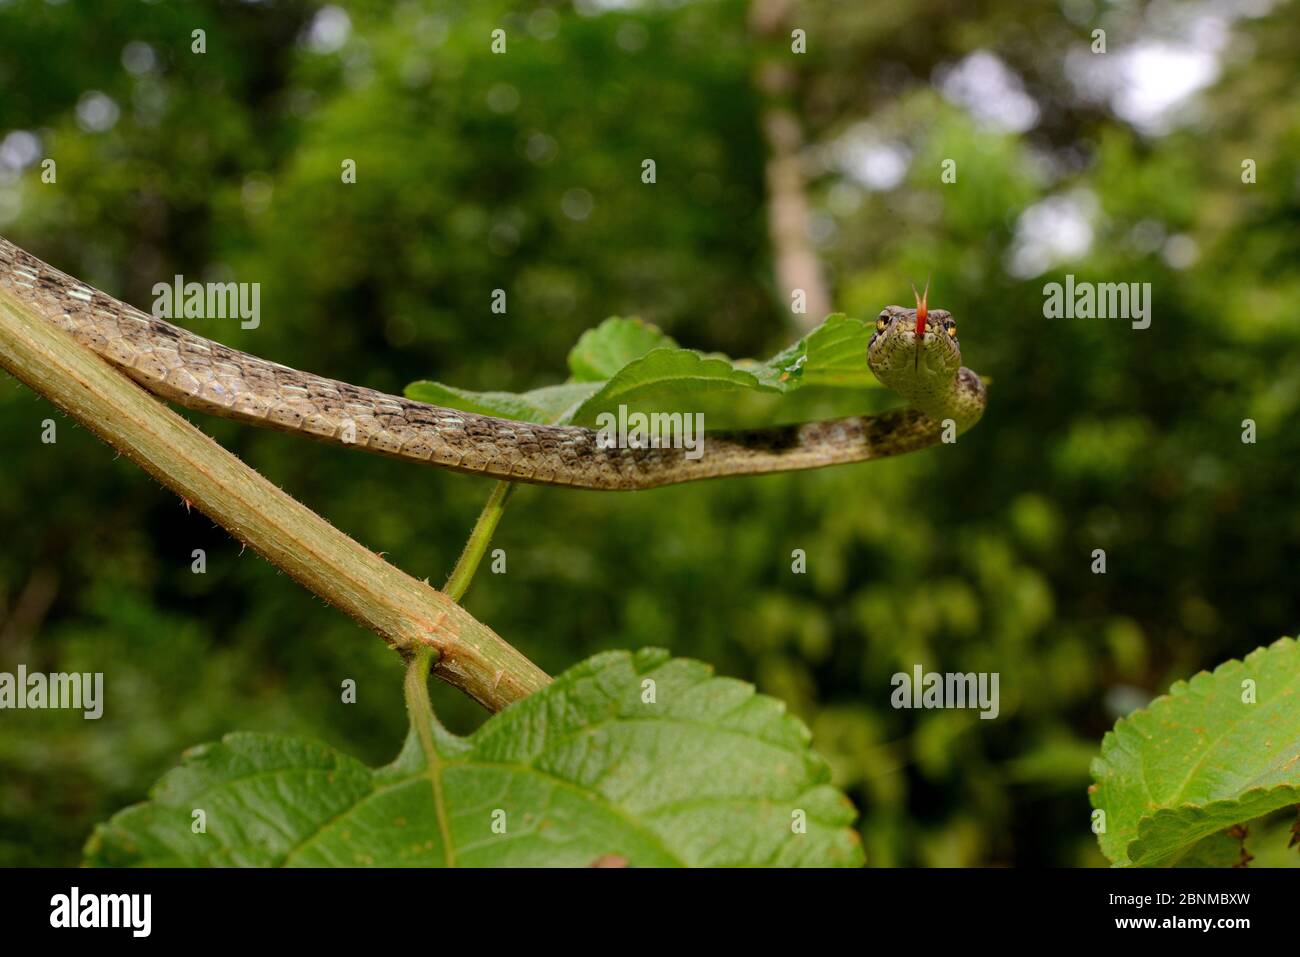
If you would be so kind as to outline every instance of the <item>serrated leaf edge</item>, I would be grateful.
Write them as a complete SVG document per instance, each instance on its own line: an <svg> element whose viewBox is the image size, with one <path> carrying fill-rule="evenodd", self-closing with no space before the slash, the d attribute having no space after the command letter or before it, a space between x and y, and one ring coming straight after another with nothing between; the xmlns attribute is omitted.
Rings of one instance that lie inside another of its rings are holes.
<svg viewBox="0 0 1300 957"><path fill-rule="evenodd" d="M1123 735L1134 732L1141 735L1143 726L1178 699L1195 692L1231 669L1245 669L1253 662L1273 652L1297 645L1297 639L1284 636L1266 646L1258 647L1240 659L1228 659L1211 670L1201 670L1190 678L1176 681L1167 693L1155 698L1143 708L1117 720L1112 729L1103 736L1099 755L1094 758L1090 769L1094 784L1090 791L1090 804L1094 809L1107 810L1099 805L1099 792L1110 769L1106 759L1109 752L1123 746ZM1203 813L1213 806L1242 804L1247 795L1289 788L1300 796L1300 790L1290 785L1278 785L1272 788L1254 788L1233 799L1221 799L1204 805L1188 801L1172 807L1161 807L1149 814L1138 817L1137 836L1124 847L1125 861L1111 861L1115 867L1134 866L1140 862L1133 857L1134 847L1139 848L1149 835L1157 820L1189 811Z"/></svg>
<svg viewBox="0 0 1300 957"><path fill-rule="evenodd" d="M746 691L733 710L756 700L772 703L772 720L793 730L800 744L794 747L768 736L672 716L639 719L613 714L588 722L561 742L590 732L612 722L653 720L685 725L702 725L715 732L748 737L800 758L807 776L806 787L788 800L797 800L827 787L834 792L847 816L842 820L821 820L821 814L810 819L847 831L850 836L849 862L862 863L860 835L851 826L858 814L846 795L831 785L829 764L811 748L812 730L778 698L760 693L752 683L717 675L712 665L695 659L673 656L667 649L645 648L635 652L614 650L595 655L559 676L553 686L595 674L625 658L636 676L647 677L666 665L682 664L692 672L691 688L714 681L732 683ZM335 764L334 769L319 768L324 774L345 764L369 773L373 790L295 844L276 865L281 867L328 828L383 793L427 777L430 769L411 767L411 759L423 757L413 728L392 761L376 769L316 738L296 737L297 741L324 749ZM182 752L180 764L164 773L148 790L148 799L126 806L95 827L83 848L83 857L89 857L124 814L151 804L165 808L174 806L161 801L169 779L221 749L236 750L244 744L281 741L290 736L269 732L233 731L216 741L193 745ZM434 731L445 769L457 765L494 767L494 763L466 757L474 749L474 738L509 713L508 709L494 715L470 736L452 735L435 722ZM684 866L685 862L661 843L662 839L640 819L630 818L623 810L601 795L594 796L607 811L625 820L629 827L661 846L665 857ZM524 762L509 762L507 766L523 768L570 790L578 785ZM221 788L254 777L277 771L262 770L220 781ZM775 801L771 797L727 799L743 804ZM644 816L647 821L675 807L672 803ZM206 790L186 797L198 799Z"/></svg>

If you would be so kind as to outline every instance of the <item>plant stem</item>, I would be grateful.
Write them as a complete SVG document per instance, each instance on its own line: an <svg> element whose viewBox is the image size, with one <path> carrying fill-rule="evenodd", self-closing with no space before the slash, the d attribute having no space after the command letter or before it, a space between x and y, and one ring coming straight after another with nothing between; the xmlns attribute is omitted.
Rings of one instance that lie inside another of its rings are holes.
<svg viewBox="0 0 1300 957"><path fill-rule="evenodd" d="M471 583L476 570L489 544L515 486L512 482L502 480L496 483L477 520L465 547L443 589L444 593L454 601L459 602Z"/></svg>
<svg viewBox="0 0 1300 957"><path fill-rule="evenodd" d="M427 766L426 774L431 784L436 815L444 848L445 863L447 867L455 867L455 855L443 790L443 763L433 736L433 728L436 721L428 694L427 681L431 664L438 654L432 647L424 646L415 652L408 666L404 682L404 694L411 725L416 731Z"/></svg>
<svg viewBox="0 0 1300 957"><path fill-rule="evenodd" d="M428 645L439 652L434 673L495 712L545 686L551 679L534 664L444 594L400 571L308 509L80 344L52 322L36 314L0 284L0 366L138 464L155 479L206 514L299 583L385 639L406 657Z"/></svg>

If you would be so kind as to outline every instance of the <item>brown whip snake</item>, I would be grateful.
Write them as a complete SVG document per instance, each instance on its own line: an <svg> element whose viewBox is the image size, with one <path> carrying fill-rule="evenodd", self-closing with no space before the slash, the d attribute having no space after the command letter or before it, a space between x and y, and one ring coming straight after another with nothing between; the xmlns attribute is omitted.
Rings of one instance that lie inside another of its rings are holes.
<svg viewBox="0 0 1300 957"><path fill-rule="evenodd" d="M869 415L761 429L705 433L704 455L691 459L679 448L603 448L590 428L541 425L450 410L307 373L229 348L145 313L63 273L0 237L0 286L154 394L198 411L398 458L520 482L605 490L634 490L708 478L784 471L863 461L921 449L941 439L943 418L952 418L960 432L977 421L985 405L984 389L975 373L961 367L954 326L945 335L946 312L919 310L924 331L916 337L917 310L889 307L880 315L870 351L871 366L881 381L911 401L915 407Z"/></svg>

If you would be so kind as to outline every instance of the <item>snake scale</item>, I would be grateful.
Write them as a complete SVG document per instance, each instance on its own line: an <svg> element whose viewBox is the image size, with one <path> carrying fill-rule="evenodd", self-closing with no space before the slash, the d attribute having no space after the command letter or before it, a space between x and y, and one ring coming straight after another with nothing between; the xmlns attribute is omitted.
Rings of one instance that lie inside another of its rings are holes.
<svg viewBox="0 0 1300 957"><path fill-rule="evenodd" d="M869 415L760 429L706 432L702 456L689 459L681 448L605 448L591 429L520 422L439 407L307 373L236 350L149 315L67 275L0 237L0 287L99 355L150 392L191 409L393 457L512 481L600 490L636 490L708 478L766 473L864 461L921 449L939 441L947 418L960 433L978 421L987 400L979 376L961 365L955 325L946 311L928 310L922 297L915 310L891 305L880 313L865 359L880 380L908 401L911 407Z"/></svg>

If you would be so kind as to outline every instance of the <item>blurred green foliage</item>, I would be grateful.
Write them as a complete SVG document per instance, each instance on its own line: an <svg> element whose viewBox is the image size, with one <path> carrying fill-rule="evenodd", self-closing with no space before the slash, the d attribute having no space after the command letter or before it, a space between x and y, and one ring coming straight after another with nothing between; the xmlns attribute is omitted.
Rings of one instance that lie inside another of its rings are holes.
<svg viewBox="0 0 1300 957"><path fill-rule="evenodd" d="M1300 398L1300 109L1295 98L1297 22L1281 13L1233 25L1239 42L1197 118L1162 137L1137 132L1063 80L1063 60L1097 22L1077 5L934 2L905 5L808 3L797 13L812 42L798 69L818 238L841 310L867 319L931 274L932 300L958 317L966 363L994 380L987 417L953 449L838 469L623 495L523 488L498 533L509 574L482 574L466 600L470 610L552 673L598 650L661 645L752 681L803 717L857 806L871 864L1102 864L1087 817L1087 764L1112 721L1182 677L1296 631L1300 511L1294 508ZM0 174L0 232L57 265L145 308L154 283L176 274L262 283L261 328L210 321L196 331L282 362L393 392L422 377L470 388L522 391L562 380L569 346L607 315L641 315L690 348L769 356L798 335L769 277L759 99L750 82L758 54L737 1L627 6L355 0L323 18L311 3L66 4L5 0L0 3L0 137L29 130L58 165L57 184L42 184L38 164ZM236 728L316 736L375 765L392 757L404 735L398 658L9 379L0 380L0 668L106 671L107 707L98 723L62 712L0 713L0 864L74 864L92 825L143 794L183 748ZM202 418L200 424L257 469L408 572L438 582L449 572L490 484ZM934 88L940 68L981 47L999 55L1040 105L1040 122L1021 134L982 125ZM1010 274L1022 214L1047 198L1091 196L1093 242L1034 279ZM1001 717L890 709L890 676L920 663L928 670L1001 672ZM1042 318L1042 284L1071 271L1080 279L1153 283L1153 325ZM903 181L870 191L836 165L834 142L864 120L911 155ZM434 707L459 732L483 720L475 705L438 687ZM1145 4L1105 11L1113 48L1140 34ZM489 32L507 29L508 54L490 53ZM41 420L55 417L58 444L40 443ZM508 290L508 313L489 311L494 288ZM1258 161L1258 183L1240 182L1244 157ZM941 160L956 159L958 183L940 182ZM194 548L207 550L207 575L190 573ZM643 158L657 160L657 184L640 182ZM340 703L341 681L358 682L357 704ZM807 575L790 573L794 548L807 552ZM1106 575L1089 572L1094 548L1108 554ZM340 184L343 160L357 161L356 185ZM1244 418L1257 421L1258 443L1240 441ZM202 28L208 52L190 53L191 31Z"/></svg>

